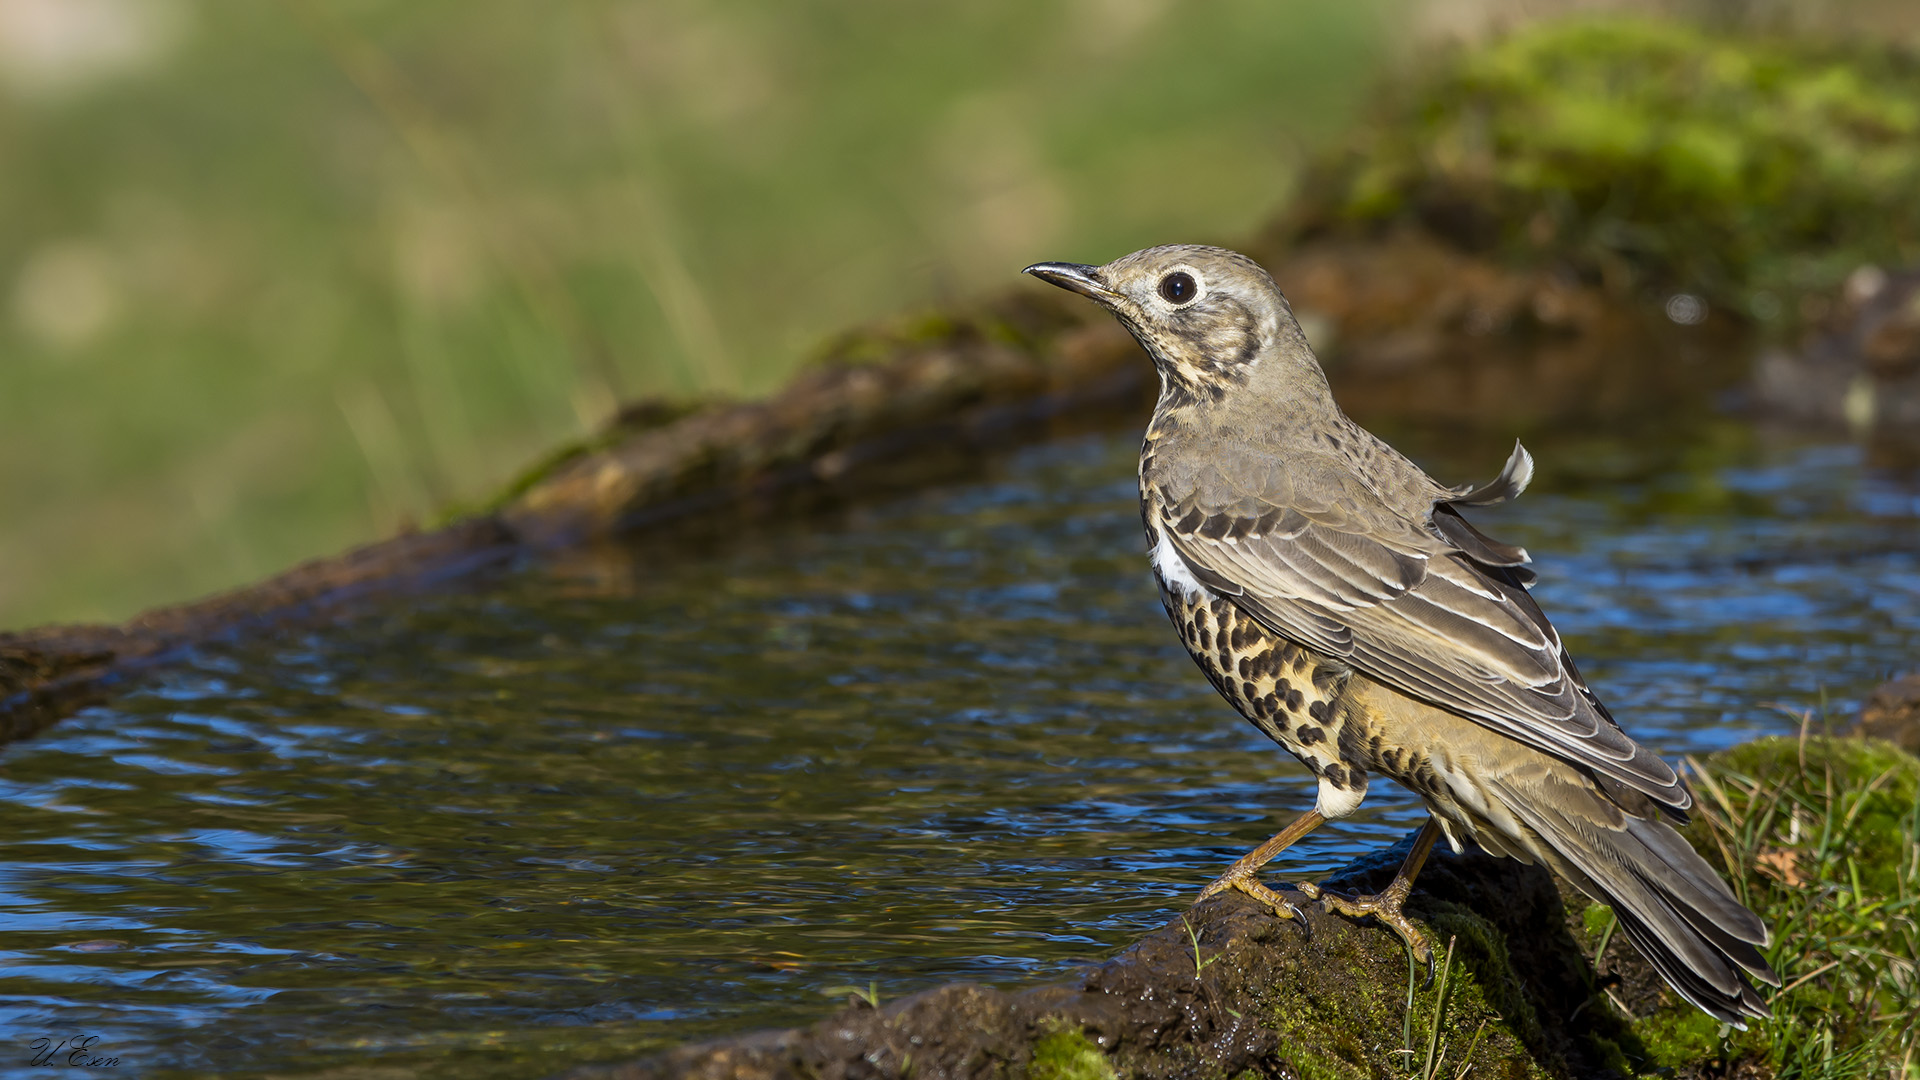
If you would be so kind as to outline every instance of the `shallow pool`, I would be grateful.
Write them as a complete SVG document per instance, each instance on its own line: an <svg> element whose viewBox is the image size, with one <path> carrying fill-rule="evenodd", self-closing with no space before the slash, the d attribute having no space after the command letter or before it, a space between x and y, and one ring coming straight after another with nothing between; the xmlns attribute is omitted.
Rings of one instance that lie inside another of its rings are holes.
<svg viewBox="0 0 1920 1080"><path fill-rule="evenodd" d="M1145 569L1131 472L1137 433L1044 444L988 465L981 479L698 546L600 549L498 575L462 593L407 599L308 635L210 648L139 688L0 752L0 1075L32 1074L33 1040L93 1038L90 1052L144 1073L416 1068L431 1076L531 1076L743 1028L820 1017L854 985L888 998L949 980L1029 984L1101 958L1184 907L1204 882L1314 797L1302 771L1220 702L1176 645ZM1540 443L1544 489L1475 521L1536 554L1542 602L1627 728L1674 756L1797 727L1801 711L1843 719L1877 680L1911 665L1920 630L1920 498L1911 479L1869 471L1853 447L1777 441L1722 423L1679 447L1590 439ZM1379 781L1359 815L1318 832L1274 867L1281 876L1323 871L1418 824L1416 804ZM1421 455L1447 481L1485 479L1505 450Z"/></svg>

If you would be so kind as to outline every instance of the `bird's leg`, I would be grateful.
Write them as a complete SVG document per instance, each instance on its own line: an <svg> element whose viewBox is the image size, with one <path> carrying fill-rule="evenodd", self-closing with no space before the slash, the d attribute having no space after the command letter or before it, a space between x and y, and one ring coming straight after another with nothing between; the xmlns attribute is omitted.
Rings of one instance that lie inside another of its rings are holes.
<svg viewBox="0 0 1920 1080"><path fill-rule="evenodd" d="M1295 919L1304 930L1308 925L1297 907L1257 880L1257 871L1281 852L1326 820L1317 810L1309 810L1298 817L1280 832L1235 862L1223 875L1207 886L1196 900L1196 904L1229 889L1239 890L1271 908L1278 917Z"/></svg>
<svg viewBox="0 0 1920 1080"><path fill-rule="evenodd" d="M1302 893L1320 902L1326 909L1352 917L1371 915L1395 932L1427 969L1429 983L1433 977L1432 950L1422 934L1404 914L1402 908L1418 875L1441 832L1437 819L1430 816L1415 840L1413 847L1388 887L1376 895L1348 898L1326 892L1314 883L1302 883L1297 886Z"/></svg>

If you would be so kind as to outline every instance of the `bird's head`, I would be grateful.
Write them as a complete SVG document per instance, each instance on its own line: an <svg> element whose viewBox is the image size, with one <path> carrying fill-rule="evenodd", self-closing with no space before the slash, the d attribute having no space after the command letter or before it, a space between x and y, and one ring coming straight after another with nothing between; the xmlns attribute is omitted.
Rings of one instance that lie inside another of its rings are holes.
<svg viewBox="0 0 1920 1080"><path fill-rule="evenodd" d="M1268 273L1250 258L1225 249L1190 244L1146 248L1100 266L1053 262L1030 265L1022 272L1087 296L1114 313L1153 358L1170 392L1183 393L1199 400L1221 401L1233 387L1246 384L1256 367L1275 355L1314 364L1286 301Z"/></svg>

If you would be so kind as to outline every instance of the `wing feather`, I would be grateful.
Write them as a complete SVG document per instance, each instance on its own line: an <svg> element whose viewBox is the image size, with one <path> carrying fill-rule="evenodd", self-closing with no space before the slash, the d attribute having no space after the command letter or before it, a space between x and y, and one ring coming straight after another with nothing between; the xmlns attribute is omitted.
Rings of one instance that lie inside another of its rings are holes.
<svg viewBox="0 0 1920 1080"><path fill-rule="evenodd" d="M1321 462L1312 462L1315 485L1295 485L1269 467L1259 478L1272 496L1250 491L1221 472L1201 478L1175 506L1151 499L1150 511L1197 578L1228 596L1268 627L1412 696L1472 719L1509 737L1595 771L1680 812L1690 805L1690 794L1669 765L1625 735L1571 664L1558 634L1528 594L1525 551L1490 540L1466 523L1441 492L1425 520L1410 520L1369 490ZM1523 484L1531 464L1518 449L1500 484L1508 498ZM1301 487L1337 494L1305 506L1289 498ZM1484 488L1474 500L1494 501Z"/></svg>

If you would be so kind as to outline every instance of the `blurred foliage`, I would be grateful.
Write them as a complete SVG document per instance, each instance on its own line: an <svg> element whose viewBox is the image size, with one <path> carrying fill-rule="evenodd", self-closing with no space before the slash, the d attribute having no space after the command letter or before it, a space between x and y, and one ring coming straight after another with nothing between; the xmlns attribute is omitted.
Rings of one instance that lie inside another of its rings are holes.
<svg viewBox="0 0 1920 1080"><path fill-rule="evenodd" d="M298 0L218 7L203 0L0 0L0 467L0 628L56 619L105 619L245 581L479 500L551 447L591 438L623 402L764 393L811 356L857 357L845 328L999 287L1035 258L1102 259L1152 242L1241 239L1287 197L1302 163L1344 127L1405 26L1476 5L1273 5L1254 0L993 0L947 7L862 0L567 0L535 10L506 0ZM1786 312L1860 261L1914 256L1915 66L1890 51L1816 46L1631 21L1537 28L1467 53L1358 141L1313 189L1322 227L1421 218L1485 246L1554 257L1631 287L1686 288L1753 313Z"/></svg>
<svg viewBox="0 0 1920 1080"><path fill-rule="evenodd" d="M1015 284L1018 267L1042 258L1101 260L1149 243L1244 236L1284 198L1299 161L1351 115L1383 52L1393 0L1293 8L1251 0L991 0L963 5L902 5L870 0L572 0L535 7L503 0L311 0L217 5L199 0L0 0L0 412L0 628L56 619L109 618L256 578L484 495L547 449L598 429L621 401L763 393L849 324Z"/></svg>
<svg viewBox="0 0 1920 1080"><path fill-rule="evenodd" d="M1827 293L1861 263L1902 264L1920 255L1920 58L1887 45L1754 35L1642 18L1544 23L1460 57L1443 72L1401 96L1310 184L1297 224L1305 232L1413 220L1473 248L1562 262L1621 291L1689 292L1762 321L1790 321L1802 296Z"/></svg>

